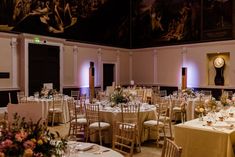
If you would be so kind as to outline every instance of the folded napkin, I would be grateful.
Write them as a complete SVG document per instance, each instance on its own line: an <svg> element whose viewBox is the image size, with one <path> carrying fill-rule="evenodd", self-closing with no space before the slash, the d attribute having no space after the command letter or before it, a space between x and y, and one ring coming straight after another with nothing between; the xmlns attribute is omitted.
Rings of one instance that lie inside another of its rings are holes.
<svg viewBox="0 0 235 157"><path fill-rule="evenodd" d="M226 119L225 118L225 122L230 123L235 123L235 118L230 117Z"/></svg>
<svg viewBox="0 0 235 157"><path fill-rule="evenodd" d="M76 150L81 151L85 151L90 149L95 145L91 143L81 143L79 141L75 148Z"/></svg>
<svg viewBox="0 0 235 157"><path fill-rule="evenodd" d="M217 121L217 122L213 124L213 127L223 128L227 128L231 126L227 123L225 122L223 122Z"/></svg>

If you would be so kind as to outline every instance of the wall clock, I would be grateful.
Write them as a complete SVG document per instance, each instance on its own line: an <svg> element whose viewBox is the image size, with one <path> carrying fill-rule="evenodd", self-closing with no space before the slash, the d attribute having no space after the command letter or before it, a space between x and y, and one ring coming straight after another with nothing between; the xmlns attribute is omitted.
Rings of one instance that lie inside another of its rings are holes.
<svg viewBox="0 0 235 157"><path fill-rule="evenodd" d="M221 57L217 57L215 58L213 63L215 68L222 68L225 64L225 60Z"/></svg>
<svg viewBox="0 0 235 157"><path fill-rule="evenodd" d="M215 85L224 85L224 78L223 73L225 65L225 61L221 56L220 58L219 56L215 58L213 62L216 72L215 78L214 79Z"/></svg>

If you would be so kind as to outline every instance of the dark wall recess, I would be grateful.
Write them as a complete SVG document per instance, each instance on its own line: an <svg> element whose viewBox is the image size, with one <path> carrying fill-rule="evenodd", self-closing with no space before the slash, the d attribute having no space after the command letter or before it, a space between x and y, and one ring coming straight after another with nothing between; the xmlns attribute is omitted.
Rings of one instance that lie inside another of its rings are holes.
<svg viewBox="0 0 235 157"><path fill-rule="evenodd" d="M0 78L10 78L10 73L8 72L0 72Z"/></svg>

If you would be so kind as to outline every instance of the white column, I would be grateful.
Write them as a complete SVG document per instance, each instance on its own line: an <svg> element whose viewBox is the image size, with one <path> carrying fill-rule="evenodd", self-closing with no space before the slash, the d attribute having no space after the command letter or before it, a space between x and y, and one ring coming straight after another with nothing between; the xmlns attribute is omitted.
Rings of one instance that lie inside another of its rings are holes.
<svg viewBox="0 0 235 157"><path fill-rule="evenodd" d="M17 40L16 38L12 38L11 40L11 44L12 60L12 86L13 88L17 88L19 87L18 84L18 71L17 66L18 68L18 62L17 57L18 59L17 52L17 48L16 50L17 46L16 48L17 44Z"/></svg>
<svg viewBox="0 0 235 157"><path fill-rule="evenodd" d="M181 52L182 58L182 67L186 67L187 55L187 48L185 47L183 47Z"/></svg>
<svg viewBox="0 0 235 157"><path fill-rule="evenodd" d="M102 74L103 74L102 69L102 54L101 49L100 47L97 51L98 58L97 69L97 74L96 72L97 76L96 79L97 77L97 85L102 87L100 88L102 89L103 82L102 84L103 77Z"/></svg>
<svg viewBox="0 0 235 157"><path fill-rule="evenodd" d="M75 46L73 48L73 58L74 66L72 67L74 67L73 71L74 75L74 83L73 83L76 87L78 84L78 66L77 68L78 64L78 48L79 47Z"/></svg>
<svg viewBox="0 0 235 157"><path fill-rule="evenodd" d="M116 75L115 74L116 77L116 85L120 85L120 52L121 51L117 50L116 57L116 73L115 71Z"/></svg>
<svg viewBox="0 0 235 157"><path fill-rule="evenodd" d="M181 62L180 77L180 81L178 85L178 89L182 89L182 67L186 67L187 69L187 48L186 47L182 47L181 54L181 60L182 58Z"/></svg>
<svg viewBox="0 0 235 157"><path fill-rule="evenodd" d="M64 65L63 59L64 57L65 48L63 44L61 44L60 47L60 92L62 93L63 92L64 82L64 76L63 78L64 74L64 67L63 69Z"/></svg>
<svg viewBox="0 0 235 157"><path fill-rule="evenodd" d="M153 67L154 73L154 80L153 81L154 85L158 83L157 76L157 51L155 48L153 52L154 52L154 59L153 57L154 61L154 69Z"/></svg>
<svg viewBox="0 0 235 157"><path fill-rule="evenodd" d="M133 81L133 53L131 50L129 53L129 84L132 79Z"/></svg>

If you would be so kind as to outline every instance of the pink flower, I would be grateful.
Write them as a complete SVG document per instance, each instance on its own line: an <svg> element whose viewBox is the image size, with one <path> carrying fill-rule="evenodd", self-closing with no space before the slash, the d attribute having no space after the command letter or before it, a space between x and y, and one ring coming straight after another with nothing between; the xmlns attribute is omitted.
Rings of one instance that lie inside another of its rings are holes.
<svg viewBox="0 0 235 157"><path fill-rule="evenodd" d="M2 152L0 152L0 157L5 157L5 154Z"/></svg>
<svg viewBox="0 0 235 157"><path fill-rule="evenodd" d="M34 141L28 140L25 142L24 142L23 146L27 149L32 149L32 151L35 147L35 144L32 142Z"/></svg>
<svg viewBox="0 0 235 157"><path fill-rule="evenodd" d="M23 139L22 138L20 133L16 134L15 137L16 141L21 142L22 142Z"/></svg>
<svg viewBox="0 0 235 157"><path fill-rule="evenodd" d="M14 143L10 140L8 139L6 139L6 140L2 142L2 145L4 148L9 147Z"/></svg>
<svg viewBox="0 0 235 157"><path fill-rule="evenodd" d="M16 140L20 142L22 142L22 140L23 140L27 137L27 133L23 131L20 132L15 135Z"/></svg>
<svg viewBox="0 0 235 157"><path fill-rule="evenodd" d="M226 101L229 105L230 104L233 102L229 99L226 99Z"/></svg>
<svg viewBox="0 0 235 157"><path fill-rule="evenodd" d="M27 138L28 135L27 132L23 131L21 131L20 134L22 138L23 139Z"/></svg>

